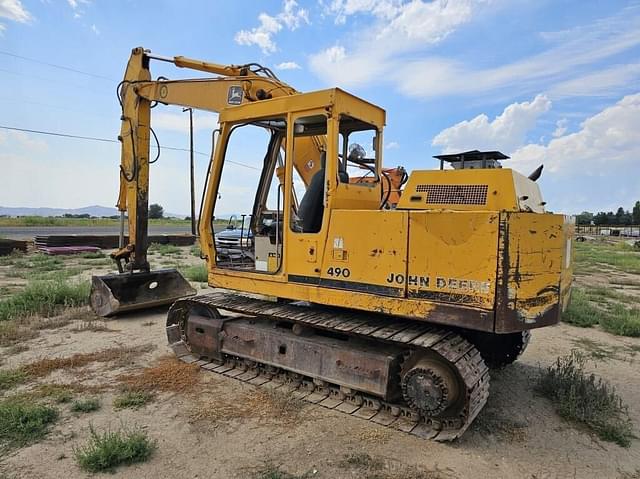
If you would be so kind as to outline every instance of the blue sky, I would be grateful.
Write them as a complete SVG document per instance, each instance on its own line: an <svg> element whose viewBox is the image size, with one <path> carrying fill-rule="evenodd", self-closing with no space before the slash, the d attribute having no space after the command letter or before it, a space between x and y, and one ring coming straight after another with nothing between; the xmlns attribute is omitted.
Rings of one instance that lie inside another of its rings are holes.
<svg viewBox="0 0 640 479"><path fill-rule="evenodd" d="M0 0L0 125L114 139L120 128L115 88L122 76L131 48L139 45L165 56L181 55L223 63L259 62L274 69L281 78L303 92L337 85L387 109L384 159L387 166L404 165L408 170L434 168L433 154L477 148L499 149L514 158L504 164L528 174L542 162L546 168L540 182L550 210L572 213L631 207L640 194L640 1L496 0L401 1L397 0L233 1ZM119 145L0 130L0 206L80 207L93 204L114 205L117 195ZM152 171L151 200L176 213L188 212L188 153L165 150ZM188 148L188 117L177 108L154 111L153 125L163 146ZM195 118L197 151L208 153L215 114L198 114ZM154 63L151 74L179 78L189 73ZM207 156L197 155L197 179L202 183ZM57 68L44 63L67 67L90 75Z"/></svg>

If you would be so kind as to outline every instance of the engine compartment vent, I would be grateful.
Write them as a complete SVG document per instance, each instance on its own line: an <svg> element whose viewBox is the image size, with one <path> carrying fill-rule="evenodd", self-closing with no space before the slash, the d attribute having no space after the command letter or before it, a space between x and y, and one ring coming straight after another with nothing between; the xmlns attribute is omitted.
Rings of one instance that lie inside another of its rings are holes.
<svg viewBox="0 0 640 479"><path fill-rule="evenodd" d="M432 204L469 205L486 205L487 197L488 185L453 185L431 184L418 184L416 187L416 192L421 193L426 193L426 204Z"/></svg>

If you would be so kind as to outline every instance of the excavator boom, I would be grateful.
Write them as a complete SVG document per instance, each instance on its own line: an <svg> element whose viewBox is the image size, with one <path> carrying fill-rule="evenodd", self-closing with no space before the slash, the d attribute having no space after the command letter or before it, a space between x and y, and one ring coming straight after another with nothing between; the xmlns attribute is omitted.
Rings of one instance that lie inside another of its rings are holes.
<svg viewBox="0 0 640 479"><path fill-rule="evenodd" d="M118 87L118 100L122 109L120 141L121 145L120 186L117 206L121 214L120 248L111 255L117 264L119 274L93 277L90 303L97 314L104 316L171 303L179 298L195 294L194 290L178 271L171 269L151 272L147 257L148 233L149 167L155 160L150 158L150 139L156 136L152 129L151 108L153 103L169 104L214 112L263 99L298 94L296 90L278 79L270 70L255 64L240 66L226 66L177 56L172 58L157 56L139 47L133 49L122 81ZM170 62L178 67L219 75L212 78L200 78L171 81L163 78L152 81L149 65L151 60ZM323 147L323 138L309 137L306 147L318 157ZM307 184L315 170L300 167L301 177ZM128 243L124 244L124 217L128 217Z"/></svg>

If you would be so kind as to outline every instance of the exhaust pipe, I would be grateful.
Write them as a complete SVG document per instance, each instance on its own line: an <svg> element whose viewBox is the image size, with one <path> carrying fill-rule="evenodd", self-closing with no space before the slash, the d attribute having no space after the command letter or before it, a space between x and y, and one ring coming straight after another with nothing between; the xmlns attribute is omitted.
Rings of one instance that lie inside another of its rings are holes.
<svg viewBox="0 0 640 479"><path fill-rule="evenodd" d="M148 272L141 272L121 274L112 274L100 276L93 276L90 297L90 306L96 314L103 317L111 316L122 312L138 310L169 304L181 298L195 295L196 291L182 275L176 269L168 269Z"/></svg>

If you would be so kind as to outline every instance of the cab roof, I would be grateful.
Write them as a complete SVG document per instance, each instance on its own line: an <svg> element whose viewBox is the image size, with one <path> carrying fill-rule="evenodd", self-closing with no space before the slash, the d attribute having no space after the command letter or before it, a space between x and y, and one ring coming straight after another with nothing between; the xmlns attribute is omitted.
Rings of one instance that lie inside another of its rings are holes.
<svg viewBox="0 0 640 479"><path fill-rule="evenodd" d="M338 88L324 90L279 97L270 99L244 103L237 106L229 106L220 112L219 122L234 122L265 118L284 115L290 112L294 113L322 109L328 112L351 116L369 123L380 129L385 125L386 117L385 110L369 102Z"/></svg>

